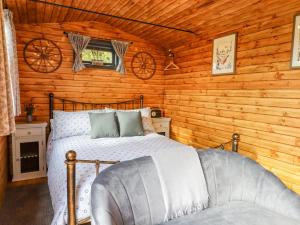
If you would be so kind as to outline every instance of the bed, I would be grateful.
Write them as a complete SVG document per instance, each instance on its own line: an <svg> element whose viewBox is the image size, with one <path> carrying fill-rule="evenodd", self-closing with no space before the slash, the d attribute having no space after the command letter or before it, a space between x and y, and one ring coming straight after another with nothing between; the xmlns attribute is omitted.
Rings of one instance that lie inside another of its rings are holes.
<svg viewBox="0 0 300 225"><path fill-rule="evenodd" d="M164 136L153 133L148 134L144 136L129 137L109 138L91 139L89 135L76 135L56 140L52 140L52 135L50 132L47 149L48 182L54 213L52 225L78 224L82 224L90 221L90 192L91 186L98 172L98 168L100 163L100 172L109 166L119 161L129 160L143 156L148 156L158 151L164 151L177 148L183 149L189 147ZM64 110L69 110L73 111L85 109L93 109L98 107L102 108L106 106L118 108L143 108L143 97L126 101L113 103L85 103L76 101L57 98L51 93L49 97L50 118L53 118L54 106ZM234 139L234 147L237 151L237 139Z"/></svg>

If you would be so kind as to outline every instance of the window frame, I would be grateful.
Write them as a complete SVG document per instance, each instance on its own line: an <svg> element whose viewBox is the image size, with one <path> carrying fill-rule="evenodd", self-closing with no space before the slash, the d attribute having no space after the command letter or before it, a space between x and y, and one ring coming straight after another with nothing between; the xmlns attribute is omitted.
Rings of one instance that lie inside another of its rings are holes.
<svg viewBox="0 0 300 225"><path fill-rule="evenodd" d="M81 55L82 62L85 66L87 68L104 69L115 70L117 67L119 60L117 55L111 43L111 41L98 39L91 39L88 44L86 48L87 49L98 49L96 50L111 52L112 54L112 63L104 63L104 65L103 66L95 65L92 64L91 61L84 61Z"/></svg>

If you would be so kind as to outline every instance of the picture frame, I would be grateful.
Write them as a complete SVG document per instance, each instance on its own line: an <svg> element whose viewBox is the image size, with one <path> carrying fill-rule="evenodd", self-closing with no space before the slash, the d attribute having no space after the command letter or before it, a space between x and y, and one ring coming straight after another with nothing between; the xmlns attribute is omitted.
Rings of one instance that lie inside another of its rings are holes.
<svg viewBox="0 0 300 225"><path fill-rule="evenodd" d="M224 36L219 37L213 40L213 44L212 65L212 74L215 75L220 75L235 74L236 72L236 60L237 44L237 40L238 36L237 33L232 33Z"/></svg>
<svg viewBox="0 0 300 225"><path fill-rule="evenodd" d="M300 69L300 14L298 14L294 16L293 30L292 41L291 56L291 60L290 65L291 69Z"/></svg>

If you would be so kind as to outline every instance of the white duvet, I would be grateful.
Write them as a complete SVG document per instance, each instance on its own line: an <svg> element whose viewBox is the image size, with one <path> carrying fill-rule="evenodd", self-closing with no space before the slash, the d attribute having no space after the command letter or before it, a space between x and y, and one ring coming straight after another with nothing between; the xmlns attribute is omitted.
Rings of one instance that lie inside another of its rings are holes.
<svg viewBox="0 0 300 225"><path fill-rule="evenodd" d="M150 155L158 151L160 151L189 148L188 146L179 143L158 134L153 133L145 136L112 138L90 139L90 136L75 136L53 141L49 141L47 153L48 173L48 183L54 211L54 217L51 225L63 225L67 224L67 211L66 170L64 162L65 158L65 153L69 150L76 150L78 159L118 160L122 161L144 156ZM92 183L95 178L95 166L88 164L78 164L76 172L76 187L77 219L79 223L90 219L90 191ZM100 171L107 167L109 165L102 165Z"/></svg>

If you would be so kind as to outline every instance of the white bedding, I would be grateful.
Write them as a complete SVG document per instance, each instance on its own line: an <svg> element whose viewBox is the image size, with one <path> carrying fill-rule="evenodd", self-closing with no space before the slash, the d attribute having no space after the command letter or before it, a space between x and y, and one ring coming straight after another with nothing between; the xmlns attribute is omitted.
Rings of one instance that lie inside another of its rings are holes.
<svg viewBox="0 0 300 225"><path fill-rule="evenodd" d="M49 141L47 153L48 173L48 183L55 215L52 222L52 225L63 225L67 224L67 202L66 179L66 169L64 164L65 154L68 150L76 150L78 159L118 160L122 161L144 156L150 155L158 151L162 151L187 148L189 147L157 134L153 133L145 136L129 137L112 138L90 139L90 136L77 136L65 138L53 141ZM79 222L89 220L90 214L90 191L92 183L95 178L95 166L88 164L78 164L76 172L76 194L78 207L77 210L77 218ZM100 171L107 167L109 165L102 165Z"/></svg>

